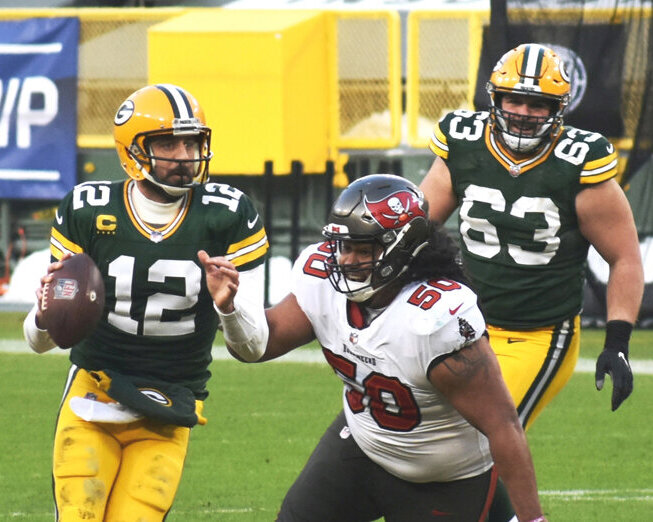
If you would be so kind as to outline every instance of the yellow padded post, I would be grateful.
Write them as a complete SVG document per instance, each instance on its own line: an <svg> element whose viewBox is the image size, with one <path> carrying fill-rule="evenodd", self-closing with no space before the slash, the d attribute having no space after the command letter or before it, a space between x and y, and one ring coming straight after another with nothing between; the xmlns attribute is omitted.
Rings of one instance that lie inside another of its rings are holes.
<svg viewBox="0 0 653 522"><path fill-rule="evenodd" d="M258 10L210 9L191 12L150 27L148 31L148 69L150 83L173 83L182 86L195 95L205 110L208 123L213 128L212 147L215 157L211 164L211 174L262 174L265 160L273 160L276 173L289 173L292 160L303 161L305 173L323 172L328 155L328 102L326 18L324 12L308 10Z"/></svg>

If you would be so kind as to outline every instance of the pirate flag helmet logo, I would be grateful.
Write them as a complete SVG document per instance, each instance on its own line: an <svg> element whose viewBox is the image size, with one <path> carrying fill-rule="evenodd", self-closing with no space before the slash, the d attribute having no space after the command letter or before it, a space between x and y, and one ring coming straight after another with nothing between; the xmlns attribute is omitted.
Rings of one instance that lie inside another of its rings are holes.
<svg viewBox="0 0 653 522"><path fill-rule="evenodd" d="M364 200L365 207L366 207L375 221L385 229L392 229L401 228L414 218L419 217L427 218L421 206L422 201L414 193L404 190L394 193L378 201L370 201L366 196Z"/></svg>

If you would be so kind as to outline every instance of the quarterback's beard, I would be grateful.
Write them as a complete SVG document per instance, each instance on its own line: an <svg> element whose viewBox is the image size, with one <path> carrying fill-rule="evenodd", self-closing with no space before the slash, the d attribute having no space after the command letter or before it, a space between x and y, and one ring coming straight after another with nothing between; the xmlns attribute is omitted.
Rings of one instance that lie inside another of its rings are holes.
<svg viewBox="0 0 653 522"><path fill-rule="evenodd" d="M165 182L159 180L160 183L171 186L176 187L186 187L192 184L194 176L191 170L188 166L184 165L179 165L167 174Z"/></svg>
<svg viewBox="0 0 653 522"><path fill-rule="evenodd" d="M182 196L189 191L193 182L194 178L188 167L184 165L179 165L166 174L165 179L155 174L145 172L144 175L147 180L168 196L174 199Z"/></svg>

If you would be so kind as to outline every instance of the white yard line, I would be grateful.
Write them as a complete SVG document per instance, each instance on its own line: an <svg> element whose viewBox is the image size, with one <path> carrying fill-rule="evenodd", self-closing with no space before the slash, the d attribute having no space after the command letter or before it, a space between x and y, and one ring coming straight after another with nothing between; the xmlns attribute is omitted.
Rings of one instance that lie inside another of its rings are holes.
<svg viewBox="0 0 653 522"><path fill-rule="evenodd" d="M538 492L541 497L552 497L558 500L569 501L591 501L602 500L613 501L636 502L653 502L653 489L614 489L600 490L584 489L582 490L543 490Z"/></svg>
<svg viewBox="0 0 653 522"><path fill-rule="evenodd" d="M301 349L301 348L271 362L297 362L327 364L320 350L313 349ZM0 340L0 352L11 353L31 353L24 341L20 340ZM641 375L653 375L653 360L640 360L636 359L630 361L634 373ZM595 359L580 358L575 369L575 373L594 373L595 369ZM213 346L212 355L214 360L227 360L232 358L224 346ZM46 354L59 355L66 355L67 351L56 348Z"/></svg>
<svg viewBox="0 0 653 522"><path fill-rule="evenodd" d="M583 490L539 490L540 497L556 498L556 500L569 501L594 501L598 500L618 502L653 502L653 489L624 489L596 490L587 489ZM217 507L202 508L195 510L177 510L173 508L172 515L177 516L210 515L232 514L236 515L243 514L258 513L263 514L269 512L269 510L259 508L247 507L221 508ZM0 517L4 517L9 520L14 519L28 520L35 519L41 519L51 514L50 512L29 514L18 511L6 513L0 512Z"/></svg>

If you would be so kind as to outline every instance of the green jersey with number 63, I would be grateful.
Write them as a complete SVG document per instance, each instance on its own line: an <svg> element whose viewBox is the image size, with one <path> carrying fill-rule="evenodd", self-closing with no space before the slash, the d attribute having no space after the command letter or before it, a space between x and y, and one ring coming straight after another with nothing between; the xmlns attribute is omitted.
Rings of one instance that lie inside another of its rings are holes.
<svg viewBox="0 0 653 522"><path fill-rule="evenodd" d="M179 211L170 223L155 228L138 218L132 199L132 190L138 190L133 180L122 182L91 182L78 185L61 201L51 233L51 256L58 260L66 253L85 252L93 258L103 276L106 293L105 309L99 325L90 336L72 348L71 362L88 370L110 369L124 374L157 379L186 386L200 399L206 398L205 384L210 375L211 350L218 324L218 317L207 289L204 271L197 257L198 250L203 249L211 256L225 256L243 272L263 263L268 247L265 229L250 199L239 190L224 184L210 183L193 187L183 198Z"/></svg>
<svg viewBox="0 0 653 522"><path fill-rule="evenodd" d="M459 203L459 225L463 261L481 301L488 323L501 327L519 329L550 325L581 312L586 260L589 244L580 232L575 209L575 200L578 193L589 185L602 182L615 176L617 172L617 155L609 141L601 135L570 127L563 128L556 138L534 156L516 161L496 138L489 125L488 113L459 110L446 115L436 125L428 147L445 161L450 171L453 188Z"/></svg>

